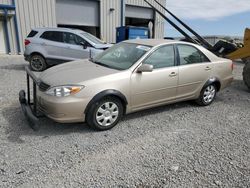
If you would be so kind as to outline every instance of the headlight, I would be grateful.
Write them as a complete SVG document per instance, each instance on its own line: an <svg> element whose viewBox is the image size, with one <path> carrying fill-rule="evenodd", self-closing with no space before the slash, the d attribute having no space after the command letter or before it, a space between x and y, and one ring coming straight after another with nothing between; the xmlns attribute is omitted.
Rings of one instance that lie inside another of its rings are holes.
<svg viewBox="0 0 250 188"><path fill-rule="evenodd" d="M46 94L53 96L60 97L64 97L68 96L72 94L75 94L82 90L85 87L83 86L58 86L50 88L47 92L46 90Z"/></svg>

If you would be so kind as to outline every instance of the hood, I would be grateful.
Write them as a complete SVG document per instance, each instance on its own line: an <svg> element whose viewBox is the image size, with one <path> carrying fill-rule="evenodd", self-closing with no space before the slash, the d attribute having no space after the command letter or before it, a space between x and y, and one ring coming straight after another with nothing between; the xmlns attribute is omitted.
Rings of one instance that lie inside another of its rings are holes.
<svg viewBox="0 0 250 188"><path fill-rule="evenodd" d="M83 83L85 81L105 76L112 74L118 73L120 71L113 69L107 68L93 63L88 60L78 60L80 61L75 61L55 66L41 73L40 78L43 82L52 86L64 85L79 84Z"/></svg>
<svg viewBox="0 0 250 188"><path fill-rule="evenodd" d="M95 48L98 49L109 48L114 45L110 44L106 43L108 44L95 44Z"/></svg>

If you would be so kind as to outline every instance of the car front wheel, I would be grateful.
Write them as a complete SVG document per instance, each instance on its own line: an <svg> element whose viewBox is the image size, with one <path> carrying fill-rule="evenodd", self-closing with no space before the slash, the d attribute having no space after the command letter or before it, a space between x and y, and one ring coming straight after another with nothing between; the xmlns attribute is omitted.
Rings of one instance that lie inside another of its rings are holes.
<svg viewBox="0 0 250 188"><path fill-rule="evenodd" d="M97 130L108 130L114 127L120 120L123 114L123 107L121 102L119 99L111 97L107 97L107 98L102 99L92 105L87 113L86 118L87 124Z"/></svg>
<svg viewBox="0 0 250 188"><path fill-rule="evenodd" d="M206 86L201 92L199 97L196 101L199 105L204 106L210 105L214 100L216 96L217 92L217 89L215 85L213 84Z"/></svg>
<svg viewBox="0 0 250 188"><path fill-rule="evenodd" d="M45 59L40 55L33 55L30 59L30 64L31 70L39 72L44 70L48 67L47 66Z"/></svg>

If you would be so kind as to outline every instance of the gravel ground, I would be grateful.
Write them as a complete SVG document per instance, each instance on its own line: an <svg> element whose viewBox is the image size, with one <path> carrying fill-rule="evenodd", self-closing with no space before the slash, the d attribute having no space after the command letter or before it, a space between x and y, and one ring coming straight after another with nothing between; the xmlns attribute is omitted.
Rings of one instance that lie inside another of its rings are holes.
<svg viewBox="0 0 250 188"><path fill-rule="evenodd" d="M18 103L18 91L25 87L24 60L19 56L1 56L0 61L0 172L0 187L124 187L250 187L250 95L243 83L241 75L243 64L237 63L234 71L235 79L232 86L219 93L217 99L210 107L199 107L191 102L185 102L144 111L126 116L123 121L110 131L102 132L95 132L84 124L59 124L47 119L41 119L41 131L35 132L29 128Z"/></svg>

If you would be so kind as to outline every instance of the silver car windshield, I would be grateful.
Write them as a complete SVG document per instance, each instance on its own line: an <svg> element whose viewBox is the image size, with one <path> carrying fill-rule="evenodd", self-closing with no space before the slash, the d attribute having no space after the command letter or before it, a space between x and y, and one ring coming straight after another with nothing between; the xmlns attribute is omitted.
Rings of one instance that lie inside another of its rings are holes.
<svg viewBox="0 0 250 188"><path fill-rule="evenodd" d="M93 59L93 62L100 65L119 70L125 70L129 68L136 62L147 52L151 49L151 47L143 45L136 44L123 42L113 46L99 55Z"/></svg>
<svg viewBox="0 0 250 188"><path fill-rule="evenodd" d="M81 35L82 35L90 41L94 43L95 44L105 44L105 43L96 37L88 33L81 33Z"/></svg>

